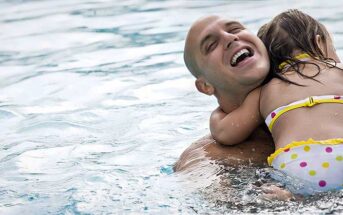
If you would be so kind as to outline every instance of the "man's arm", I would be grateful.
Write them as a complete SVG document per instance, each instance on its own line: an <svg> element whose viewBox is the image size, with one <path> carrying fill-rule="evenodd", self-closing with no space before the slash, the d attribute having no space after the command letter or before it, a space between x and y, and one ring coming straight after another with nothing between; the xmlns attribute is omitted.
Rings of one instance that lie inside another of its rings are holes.
<svg viewBox="0 0 343 215"><path fill-rule="evenodd" d="M232 145L240 143L250 136L253 131L262 123L262 118L260 114L259 108L259 104L260 88L257 88L248 95L241 106L229 113L223 112L219 107L211 114L210 121L210 130L212 135L215 140L222 144L227 145Z"/></svg>

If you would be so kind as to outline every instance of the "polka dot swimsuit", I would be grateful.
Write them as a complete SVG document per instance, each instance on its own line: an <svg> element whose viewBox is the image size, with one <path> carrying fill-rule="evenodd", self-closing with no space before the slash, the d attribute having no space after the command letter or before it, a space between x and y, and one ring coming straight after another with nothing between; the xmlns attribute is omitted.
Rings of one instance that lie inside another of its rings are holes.
<svg viewBox="0 0 343 215"><path fill-rule="evenodd" d="M343 189L343 139L333 139L322 141L316 141L312 139L307 140L309 141L294 142L278 150L268 158L268 162L275 168L291 176L305 181L309 185L319 191L324 191L334 189Z"/></svg>
<svg viewBox="0 0 343 215"><path fill-rule="evenodd" d="M333 139L318 141L311 139L306 141L294 142L283 148L279 149L274 153L268 157L268 163L276 169L280 170L288 175L299 179L304 180L305 184L309 185L320 191L324 191L332 189L343 189L343 139ZM343 104L343 96L335 95L324 95L320 96L312 96L305 99L294 102L288 105L282 106L276 109L266 116L265 122L271 132L274 124L281 115L286 112L297 108L310 107L323 103L339 103Z"/></svg>

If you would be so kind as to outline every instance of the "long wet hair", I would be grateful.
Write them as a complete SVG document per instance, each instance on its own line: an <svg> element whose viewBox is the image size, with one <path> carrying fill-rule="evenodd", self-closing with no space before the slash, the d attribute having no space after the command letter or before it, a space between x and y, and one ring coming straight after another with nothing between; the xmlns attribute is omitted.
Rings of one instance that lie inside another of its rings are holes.
<svg viewBox="0 0 343 215"><path fill-rule="evenodd" d="M336 60L327 57L327 43L330 38L330 36L324 25L319 22L310 16L296 9L292 9L282 13L277 16L271 21L263 26L259 29L258 36L264 43L268 51L269 57L271 62L270 71L268 79L277 78L289 83L295 84L301 86L305 86L291 81L284 77L282 74L288 71L292 70L305 78L309 78L318 81L314 78L320 73L320 67L316 62L322 62L331 67L336 67ZM312 76L305 75L301 71L302 66L306 64L311 64L317 66L318 72ZM295 50L298 50L307 54L316 61L313 62L303 61L295 59L293 55ZM321 50L316 40L317 35L319 35L321 40L324 44L325 50ZM286 61L289 63L289 67L286 69L279 68L279 65Z"/></svg>

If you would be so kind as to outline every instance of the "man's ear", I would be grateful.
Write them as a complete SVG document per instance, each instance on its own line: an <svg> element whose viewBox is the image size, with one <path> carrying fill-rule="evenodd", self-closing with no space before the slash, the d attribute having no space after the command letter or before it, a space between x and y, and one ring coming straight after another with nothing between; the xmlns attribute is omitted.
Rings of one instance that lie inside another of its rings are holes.
<svg viewBox="0 0 343 215"><path fill-rule="evenodd" d="M198 78L197 78L195 82L196 88L197 88L199 92L209 95L213 95L214 93L214 87L209 83L202 77Z"/></svg>

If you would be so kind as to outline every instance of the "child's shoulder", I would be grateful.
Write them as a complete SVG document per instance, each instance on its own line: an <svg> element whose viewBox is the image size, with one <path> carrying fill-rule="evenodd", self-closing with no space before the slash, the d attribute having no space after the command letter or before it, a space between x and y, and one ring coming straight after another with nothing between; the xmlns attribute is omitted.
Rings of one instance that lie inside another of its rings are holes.
<svg viewBox="0 0 343 215"><path fill-rule="evenodd" d="M269 97L275 95L279 95L280 91L284 87L285 83L285 82L277 78L272 78L268 83L263 86L262 85L261 94L264 95L269 95L264 97Z"/></svg>
<svg viewBox="0 0 343 215"><path fill-rule="evenodd" d="M281 96L279 95L284 95L284 91L287 84L283 81L279 79L275 78L271 80L266 84L262 87L260 97L260 109L263 116L264 116L269 113L272 109L279 105Z"/></svg>
<svg viewBox="0 0 343 215"><path fill-rule="evenodd" d="M336 66L337 67L341 69L343 69L343 63L337 63Z"/></svg>

